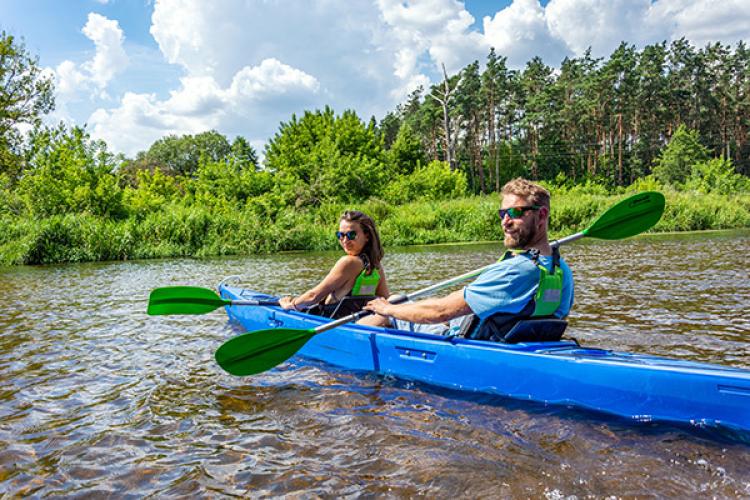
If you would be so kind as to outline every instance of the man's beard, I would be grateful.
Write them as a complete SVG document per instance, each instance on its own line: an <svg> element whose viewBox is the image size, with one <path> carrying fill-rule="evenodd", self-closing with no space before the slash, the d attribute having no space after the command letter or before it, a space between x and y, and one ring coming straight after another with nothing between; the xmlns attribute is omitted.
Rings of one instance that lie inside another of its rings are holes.
<svg viewBox="0 0 750 500"><path fill-rule="evenodd" d="M526 249L531 242L536 238L536 225L523 225L515 232L517 233L513 235L506 233L504 239L504 244L507 249Z"/></svg>

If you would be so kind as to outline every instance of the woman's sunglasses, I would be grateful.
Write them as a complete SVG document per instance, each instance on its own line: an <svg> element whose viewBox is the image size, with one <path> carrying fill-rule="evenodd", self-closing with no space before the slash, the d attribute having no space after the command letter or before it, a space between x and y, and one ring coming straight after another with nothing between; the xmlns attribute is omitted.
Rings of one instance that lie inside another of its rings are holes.
<svg viewBox="0 0 750 500"><path fill-rule="evenodd" d="M337 239L341 240L342 238L346 237L347 240L351 241L355 240L357 235L356 231L352 230L346 232L337 231L336 234Z"/></svg>
<svg viewBox="0 0 750 500"><path fill-rule="evenodd" d="M507 214L511 219L516 219L521 218L526 211L533 210L535 211L540 209L542 207L537 205L528 206L512 207L505 209L499 209L498 213L502 221Z"/></svg>

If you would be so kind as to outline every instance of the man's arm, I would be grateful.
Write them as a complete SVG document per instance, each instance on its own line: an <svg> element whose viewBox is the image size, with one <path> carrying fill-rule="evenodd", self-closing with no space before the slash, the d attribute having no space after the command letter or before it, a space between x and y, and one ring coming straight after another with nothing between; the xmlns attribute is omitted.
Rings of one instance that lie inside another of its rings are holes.
<svg viewBox="0 0 750 500"><path fill-rule="evenodd" d="M399 319L419 323L442 323L456 317L472 313L472 311L464 299L462 290L458 290L442 298L426 299L418 302L398 304L391 304L381 297L370 302L363 308L384 316L389 316Z"/></svg>

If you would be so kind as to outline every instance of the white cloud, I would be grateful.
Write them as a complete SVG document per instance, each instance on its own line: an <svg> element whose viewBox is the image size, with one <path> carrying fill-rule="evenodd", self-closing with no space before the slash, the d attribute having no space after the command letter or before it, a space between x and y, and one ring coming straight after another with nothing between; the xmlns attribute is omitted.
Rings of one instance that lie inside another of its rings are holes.
<svg viewBox="0 0 750 500"><path fill-rule="evenodd" d="M93 127L92 136L104 140L115 150L131 155L146 148L159 138L169 134L195 134L211 129L219 129L223 134L248 136L247 130L261 131L266 139L279 122L266 120L269 112L274 113L274 102L283 104L294 103L303 107L312 104L319 87L318 81L312 76L283 64L275 59L266 59L259 66L242 68L237 73L229 86L223 89L212 76L189 76L181 79L181 88L170 92L168 99L160 100L153 94L127 93L118 108L108 110L99 109L91 115L89 122ZM255 139L252 143L257 144L260 139Z"/></svg>
<svg viewBox="0 0 750 500"><path fill-rule="evenodd" d="M470 30L474 19L461 2L454 0L433 0L407 3L399 0L378 0L378 5L387 24L392 27L403 44L400 49L401 57L401 63L413 64L421 52L428 51L433 61L439 65L444 63L449 71L455 72L464 66L466 60L486 55L482 38L478 32Z"/></svg>
<svg viewBox="0 0 750 500"><path fill-rule="evenodd" d="M551 0L546 9L546 19L551 35L564 41L574 54L581 55L589 46L596 57L608 55L624 40L637 46L642 46L651 41L663 38L669 34L665 26L653 26L647 20L651 4L651 0Z"/></svg>
<svg viewBox="0 0 750 500"><path fill-rule="evenodd" d="M640 48L646 45L679 39L684 36L698 49L710 42L720 41L726 44L734 44L738 41L750 39L750 4L745 0L550 0L546 7L542 7L538 0L514 0L511 5L483 19L483 28L486 45L495 47L498 53L508 57L509 64L514 67L521 67L534 56L539 56L549 65L558 66L565 56L581 56L590 46L595 57L608 57L622 41Z"/></svg>
<svg viewBox="0 0 750 500"><path fill-rule="evenodd" d="M98 97L106 97L106 90L109 83L116 74L125 70L129 61L123 48L124 34L117 21L108 19L96 13L89 13L87 22L81 32L95 44L95 53L93 58L78 65L68 60L61 62L54 70L56 84L58 103L64 107L68 102L76 99L83 95L93 93Z"/></svg>
<svg viewBox="0 0 750 500"><path fill-rule="evenodd" d="M745 0L701 0L697 1L683 0L660 0L655 2L648 13L647 20L650 24L658 26L667 26L671 28L667 40L673 40L684 37L691 41L696 47L703 48L709 43L719 41L725 44L734 45L741 40L750 41L750 4Z"/></svg>
<svg viewBox="0 0 750 500"><path fill-rule="evenodd" d="M90 76L95 85L101 90L105 89L111 79L119 72L123 70L129 61L123 47L124 35L117 22L95 13L90 13L87 22L82 31L95 45L96 51L93 59L84 63L82 67Z"/></svg>
<svg viewBox="0 0 750 500"><path fill-rule="evenodd" d="M547 21L545 9L539 4L538 0L515 0L510 6L496 13L493 17L485 16L483 20L484 35L487 44L495 48L499 55L507 57L509 66L514 67L522 67L528 61L536 56L540 56L547 64L556 65L571 52L565 41L551 33Z"/></svg>
<svg viewBox="0 0 750 500"><path fill-rule="evenodd" d="M294 92L315 93L319 90L319 82L313 77L299 70L286 65L275 59L264 59L258 67L246 67L236 73L232 81L231 88L232 95L247 95L257 99L280 94L289 94Z"/></svg>

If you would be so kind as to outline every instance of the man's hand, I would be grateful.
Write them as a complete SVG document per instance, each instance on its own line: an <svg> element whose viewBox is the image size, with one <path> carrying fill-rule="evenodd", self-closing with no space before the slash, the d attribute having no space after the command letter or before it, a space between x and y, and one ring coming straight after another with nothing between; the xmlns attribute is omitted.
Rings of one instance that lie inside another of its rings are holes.
<svg viewBox="0 0 750 500"><path fill-rule="evenodd" d="M369 302L362 308L364 309L383 316L387 316L389 315L387 311L392 305L385 298L379 297Z"/></svg>

